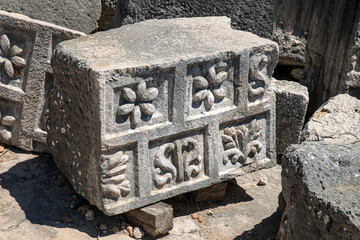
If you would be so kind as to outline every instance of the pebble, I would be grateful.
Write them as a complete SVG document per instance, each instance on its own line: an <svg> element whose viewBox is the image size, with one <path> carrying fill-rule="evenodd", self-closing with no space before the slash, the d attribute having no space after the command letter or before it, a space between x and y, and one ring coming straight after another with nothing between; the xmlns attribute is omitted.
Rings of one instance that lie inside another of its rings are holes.
<svg viewBox="0 0 360 240"><path fill-rule="evenodd" d="M78 214L83 215L84 216L89 210L89 206L87 205L84 205L80 206L77 210Z"/></svg>
<svg viewBox="0 0 360 240"><path fill-rule="evenodd" d="M90 221L94 220L95 215L93 211L92 210L88 210L85 215L86 220Z"/></svg>
<svg viewBox="0 0 360 240"><path fill-rule="evenodd" d="M0 146L0 153L4 152L5 150L4 146Z"/></svg>
<svg viewBox="0 0 360 240"><path fill-rule="evenodd" d="M120 232L120 229L118 227L114 226L111 230L112 230L112 232L116 234Z"/></svg>
<svg viewBox="0 0 360 240"><path fill-rule="evenodd" d="M108 226L105 224L101 224L99 227L100 230L103 231L107 231L108 230Z"/></svg>
<svg viewBox="0 0 360 240"><path fill-rule="evenodd" d="M267 183L267 178L265 177L261 177L263 178L260 178L259 182L256 184L259 186L265 186Z"/></svg>
<svg viewBox="0 0 360 240"><path fill-rule="evenodd" d="M129 236L133 238L134 236L134 230L132 226L127 226L129 227L126 227L127 232L128 230Z"/></svg>
<svg viewBox="0 0 360 240"><path fill-rule="evenodd" d="M145 232L140 228L142 227L135 227L133 231L134 237L136 239L141 239L145 234Z"/></svg>
<svg viewBox="0 0 360 240"><path fill-rule="evenodd" d="M199 223L201 223L205 220L201 217L199 217L198 220Z"/></svg>
<svg viewBox="0 0 360 240"><path fill-rule="evenodd" d="M207 215L212 216L213 216L213 211L211 210L210 209L207 213Z"/></svg>
<svg viewBox="0 0 360 240"><path fill-rule="evenodd" d="M61 221L67 223L72 223L73 221L70 217L66 216L62 218Z"/></svg>
<svg viewBox="0 0 360 240"><path fill-rule="evenodd" d="M199 218L198 214L191 214L192 219L199 219Z"/></svg>

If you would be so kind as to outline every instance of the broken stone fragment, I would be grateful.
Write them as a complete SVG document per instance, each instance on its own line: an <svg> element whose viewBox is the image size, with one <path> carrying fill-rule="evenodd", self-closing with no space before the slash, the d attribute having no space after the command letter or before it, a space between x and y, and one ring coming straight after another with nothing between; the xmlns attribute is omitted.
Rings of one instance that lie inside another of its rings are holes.
<svg viewBox="0 0 360 240"><path fill-rule="evenodd" d="M306 125L301 135L301 142L313 142L344 143L349 143L360 144L360 100L348 94L341 94L329 99L326 103L325 103L315 112Z"/></svg>

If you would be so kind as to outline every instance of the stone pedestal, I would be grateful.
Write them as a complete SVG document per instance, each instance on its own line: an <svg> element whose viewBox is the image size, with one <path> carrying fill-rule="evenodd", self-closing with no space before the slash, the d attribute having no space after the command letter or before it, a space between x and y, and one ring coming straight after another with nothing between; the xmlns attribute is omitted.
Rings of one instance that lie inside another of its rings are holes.
<svg viewBox="0 0 360 240"><path fill-rule="evenodd" d="M74 31L48 23L32 19L23 15L4 12L0 10L0 118L0 142L16 146L23 149L31 151L42 151L46 149L46 126L47 108L50 90L53 84L53 77L50 63L53 51L55 47L59 42L81 36L86 34L80 32Z"/></svg>
<svg viewBox="0 0 360 240"><path fill-rule="evenodd" d="M109 215L118 214L183 193L193 191L259 169L275 166L275 94L268 89L272 73L278 58L278 49L276 43L259 37L253 34L231 29L229 19L225 17L198 18L165 20L151 20L61 43L57 48L52 63L55 79L53 92L50 103L50 129L47 140L57 165L73 185L76 191Z"/></svg>

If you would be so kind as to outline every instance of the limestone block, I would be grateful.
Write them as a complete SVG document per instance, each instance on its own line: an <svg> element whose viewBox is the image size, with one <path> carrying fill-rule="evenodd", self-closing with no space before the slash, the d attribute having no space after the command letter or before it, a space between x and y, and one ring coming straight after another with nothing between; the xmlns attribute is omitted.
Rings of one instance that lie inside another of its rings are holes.
<svg viewBox="0 0 360 240"><path fill-rule="evenodd" d="M133 210L126 213L126 217L130 220L129 221L135 225L139 225L149 234L154 237L168 233L173 227L173 209L171 205L161 202L155 204L138 209Z"/></svg>
<svg viewBox="0 0 360 240"><path fill-rule="evenodd" d="M273 92L269 90L272 74L278 58L278 49L276 43L249 33L231 29L229 18L221 17L182 19L150 20L64 42L59 45L52 60L54 72L54 87L50 103L50 127L47 140L57 165L73 185L76 191L109 215L118 214L183 193L193 191L259 169L275 166L275 101Z"/></svg>
<svg viewBox="0 0 360 240"><path fill-rule="evenodd" d="M43 151L46 147L46 118L49 92L53 83L53 78L50 63L53 50L58 43L62 41L80 36L85 34L29 18L19 14L14 14L0 11L0 115L0 142L16 146L26 150Z"/></svg>
<svg viewBox="0 0 360 240"><path fill-rule="evenodd" d="M317 110L306 125L301 135L301 141L310 142L321 141L319 142L338 143L353 143L360 144L360 100L347 94L341 94L332 98Z"/></svg>
<svg viewBox="0 0 360 240"><path fill-rule="evenodd" d="M64 27L88 33L90 33L97 29L97 22L100 17L101 11L101 0L70 0L72 1L54 0L0 0L0 10L22 14L32 18L55 24Z"/></svg>
<svg viewBox="0 0 360 240"><path fill-rule="evenodd" d="M300 143L300 137L304 123L307 107L309 100L307 88L298 83L290 81L282 80L274 80L271 85L271 87L274 91L276 96L276 147L277 155L284 153L287 147L291 144L296 144Z"/></svg>
<svg viewBox="0 0 360 240"><path fill-rule="evenodd" d="M118 1L118 8L115 14L114 27L118 27L123 25L146 20L147 19L164 19L184 17L226 16L230 17L232 21L232 27L239 30L248 31L256 34L262 37L270 38L272 37L273 15L273 10L276 0L259 0L255 1L251 0L215 0L217 1L201 0L194 1L190 0L130 0L126 1Z"/></svg>
<svg viewBox="0 0 360 240"><path fill-rule="evenodd" d="M282 161L282 181L283 195L286 202L286 208L282 218L281 224L277 239L327 239L331 240L340 239L360 239L360 211L359 207L360 193L360 177L359 173L360 157L360 149L357 144L306 143L299 145L291 145L287 150Z"/></svg>

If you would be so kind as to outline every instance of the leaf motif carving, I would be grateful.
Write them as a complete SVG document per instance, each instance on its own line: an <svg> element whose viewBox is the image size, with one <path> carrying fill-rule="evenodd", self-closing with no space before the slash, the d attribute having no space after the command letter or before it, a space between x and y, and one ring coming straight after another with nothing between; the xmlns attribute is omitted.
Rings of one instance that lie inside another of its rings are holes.
<svg viewBox="0 0 360 240"><path fill-rule="evenodd" d="M194 78L193 83L196 89L201 89L208 88L209 85L207 80L203 77L202 76L198 76Z"/></svg>
<svg viewBox="0 0 360 240"><path fill-rule="evenodd" d="M231 127L223 129L224 134L221 136L224 149L223 162L226 165L230 160L234 164L238 162L243 165L253 162L257 155L262 149L262 144L260 140L261 132L261 121L255 119L247 125L242 125L238 127Z"/></svg>
<svg viewBox="0 0 360 240"><path fill-rule="evenodd" d="M193 97L193 101L198 102L204 100L206 98L208 90L200 90L200 91L196 93Z"/></svg>
<svg viewBox="0 0 360 240"><path fill-rule="evenodd" d="M16 45L13 45L10 50L10 56L19 56L23 54L23 49Z"/></svg>
<svg viewBox="0 0 360 240"><path fill-rule="evenodd" d="M146 90L146 82L143 80L139 82L136 88L136 95L139 96L143 96Z"/></svg>
<svg viewBox="0 0 360 240"><path fill-rule="evenodd" d="M213 93L211 91L207 91L207 95L205 101L204 100L205 104L205 107L209 109L212 107L215 101L215 99Z"/></svg>
<svg viewBox="0 0 360 240"><path fill-rule="evenodd" d="M11 60L14 65L21 67L25 66L26 63L24 59L20 57L16 56L13 56Z"/></svg>
<svg viewBox="0 0 360 240"><path fill-rule="evenodd" d="M136 100L136 95L134 91L132 89L128 88L123 88L122 97L123 95L124 99L132 103L134 103Z"/></svg>
<svg viewBox="0 0 360 240"><path fill-rule="evenodd" d="M4 66L6 74L11 78L14 76L14 69L10 60L6 59L5 58L5 62Z"/></svg>
<svg viewBox="0 0 360 240"><path fill-rule="evenodd" d="M140 121L141 117L141 113L140 108L139 106L135 106L132 112L131 113L130 119L132 124L137 125Z"/></svg>
<svg viewBox="0 0 360 240"><path fill-rule="evenodd" d="M118 107L118 115L126 115L132 112L134 108L134 104L132 103L127 103L129 104L124 104Z"/></svg>
<svg viewBox="0 0 360 240"><path fill-rule="evenodd" d="M155 106L153 104L149 103L143 103L139 105L140 107L141 112L146 115L151 116L156 110Z"/></svg>
<svg viewBox="0 0 360 240"><path fill-rule="evenodd" d="M126 197L130 192L130 182L126 178L127 164L129 157L121 151L120 151L112 155L103 158L103 162L101 165L101 172L102 170L101 176L102 190L104 198L107 198L116 201L121 197Z"/></svg>
<svg viewBox="0 0 360 240"><path fill-rule="evenodd" d="M224 82L227 78L228 74L224 71L222 71L218 73L215 78L214 82L214 86L217 86Z"/></svg>
<svg viewBox="0 0 360 240"><path fill-rule="evenodd" d="M8 55L10 50L10 41L8 37L4 34L1 37L0 41L0 45L3 51L6 55Z"/></svg>
<svg viewBox="0 0 360 240"><path fill-rule="evenodd" d="M154 170L153 174L154 180L154 184L156 188L160 189L167 184L169 184L175 181L177 176L177 174L176 167L172 164L171 160L172 154L173 154L175 149L175 145L172 143L168 143L162 145L156 149L154 160Z"/></svg>
<svg viewBox="0 0 360 240"><path fill-rule="evenodd" d="M143 95L139 97L142 99L140 100L147 101L151 101L155 99L156 97L157 99L158 93L158 89L153 87L146 89Z"/></svg>

